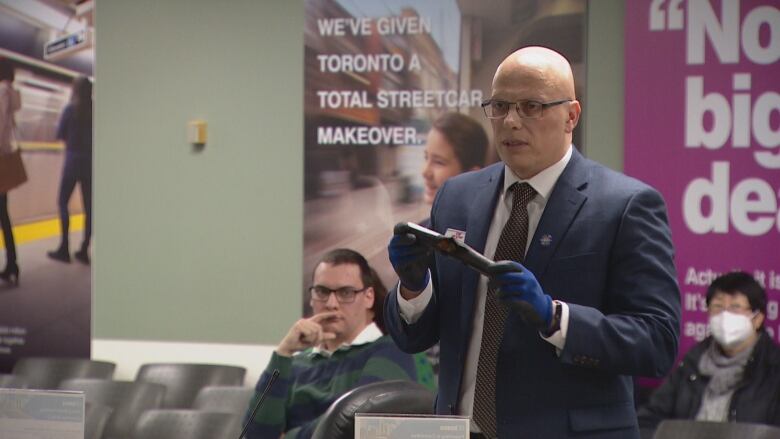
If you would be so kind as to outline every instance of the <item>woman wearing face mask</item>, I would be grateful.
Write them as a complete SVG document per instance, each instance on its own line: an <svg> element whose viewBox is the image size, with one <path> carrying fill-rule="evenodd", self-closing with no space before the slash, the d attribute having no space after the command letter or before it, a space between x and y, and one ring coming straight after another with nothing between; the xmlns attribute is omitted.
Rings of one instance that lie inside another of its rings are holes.
<svg viewBox="0 0 780 439"><path fill-rule="evenodd" d="M764 329L767 301L764 289L748 274L741 272L733 272L718 277L708 288L706 299L712 335L696 345L688 352L679 366L638 412L641 428L653 428L664 419L689 419L702 421L745 422L780 425L780 349Z"/></svg>

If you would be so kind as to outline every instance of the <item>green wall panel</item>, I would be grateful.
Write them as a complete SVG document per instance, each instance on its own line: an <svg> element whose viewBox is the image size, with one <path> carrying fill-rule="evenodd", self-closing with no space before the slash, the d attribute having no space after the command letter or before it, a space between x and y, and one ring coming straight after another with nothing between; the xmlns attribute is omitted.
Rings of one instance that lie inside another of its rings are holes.
<svg viewBox="0 0 780 439"><path fill-rule="evenodd" d="M96 89L94 302L93 337L100 338L199 341L234 343L275 343L299 314L301 298L302 153L303 7L302 2L241 0L218 2L202 0L100 0L96 12ZM200 151L186 141L187 121L202 118L208 123L208 144Z"/></svg>

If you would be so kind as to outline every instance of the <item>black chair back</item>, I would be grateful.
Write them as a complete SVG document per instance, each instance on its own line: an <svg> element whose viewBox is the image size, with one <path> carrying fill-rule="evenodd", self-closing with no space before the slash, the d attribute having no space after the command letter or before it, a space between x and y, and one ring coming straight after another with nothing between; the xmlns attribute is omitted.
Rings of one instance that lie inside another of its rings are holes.
<svg viewBox="0 0 780 439"><path fill-rule="evenodd" d="M85 439L101 439L103 436L109 419L112 413L112 408L107 406L96 404L85 403L85 423L84 427Z"/></svg>
<svg viewBox="0 0 780 439"><path fill-rule="evenodd" d="M29 357L19 359L13 367L13 374L23 376L27 381L29 389L58 389L62 380L73 378L89 378L112 379L115 368L115 363L81 358Z"/></svg>
<svg viewBox="0 0 780 439"><path fill-rule="evenodd" d="M246 372L245 368L236 366L186 363L150 363L141 366L136 376L136 381L143 382L151 382L161 384L167 387L162 408L191 408L197 394L205 386L242 386Z"/></svg>
<svg viewBox="0 0 780 439"><path fill-rule="evenodd" d="M23 376L11 374L0 374L0 388L23 389L28 387L27 380Z"/></svg>
<svg viewBox="0 0 780 439"><path fill-rule="evenodd" d="M425 387L415 382L400 380L393 380L374 383L355 388L334 401L321 419L313 434L311 439L354 439L354 417L356 413L384 413L407 414L433 414L435 397L433 393Z"/></svg>
<svg viewBox="0 0 780 439"><path fill-rule="evenodd" d="M224 386L208 386L201 389L196 398L193 404L193 408L198 410L230 413L242 416L247 412L250 402L255 393L255 389L248 387Z"/></svg>
<svg viewBox="0 0 780 439"><path fill-rule="evenodd" d="M61 389L81 391L85 392L85 399L88 403L104 405L112 408L113 412L105 429L105 438L126 438L131 434L133 426L145 410L160 408L165 394L165 386L153 383L91 379L70 379L62 382Z"/></svg>
<svg viewBox="0 0 780 439"><path fill-rule="evenodd" d="M195 410L169 409L159 409L145 411L136 423L131 438L136 439L237 439L241 431L241 417L225 413L199 411Z"/></svg>

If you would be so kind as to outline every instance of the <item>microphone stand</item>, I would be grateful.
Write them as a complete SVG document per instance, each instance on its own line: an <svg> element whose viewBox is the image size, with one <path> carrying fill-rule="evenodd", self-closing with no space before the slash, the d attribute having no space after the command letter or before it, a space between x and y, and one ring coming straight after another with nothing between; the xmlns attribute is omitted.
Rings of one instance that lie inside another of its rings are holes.
<svg viewBox="0 0 780 439"><path fill-rule="evenodd" d="M261 406L267 395L272 385L278 377L280 373L278 369L274 369L270 378L258 401L255 405L249 417L246 422L238 439L242 439L245 435L260 406Z"/></svg>

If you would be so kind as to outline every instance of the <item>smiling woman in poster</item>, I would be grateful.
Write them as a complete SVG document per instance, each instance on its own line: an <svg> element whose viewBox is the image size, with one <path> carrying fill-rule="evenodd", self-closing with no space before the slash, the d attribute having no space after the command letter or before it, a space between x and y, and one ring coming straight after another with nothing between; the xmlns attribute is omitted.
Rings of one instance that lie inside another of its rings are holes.
<svg viewBox="0 0 780 439"><path fill-rule="evenodd" d="M422 170L422 175L425 184L424 199L427 204L432 204L439 187L449 178L464 172L480 169L484 164L488 141L488 137L479 122L469 116L459 113L449 112L441 115L433 122L432 127L427 136L424 153L424 166Z"/></svg>
<svg viewBox="0 0 780 439"><path fill-rule="evenodd" d="M466 115L455 112L446 112L435 119L427 136L424 151L424 165L422 171L424 183L423 200L428 205L432 204L439 188L447 179L464 172L478 170L484 166L488 141L487 135L478 121ZM433 366L434 372L438 378L440 360L439 345L437 344L426 351L426 355ZM425 227L430 227L430 219L426 218L421 224Z"/></svg>

